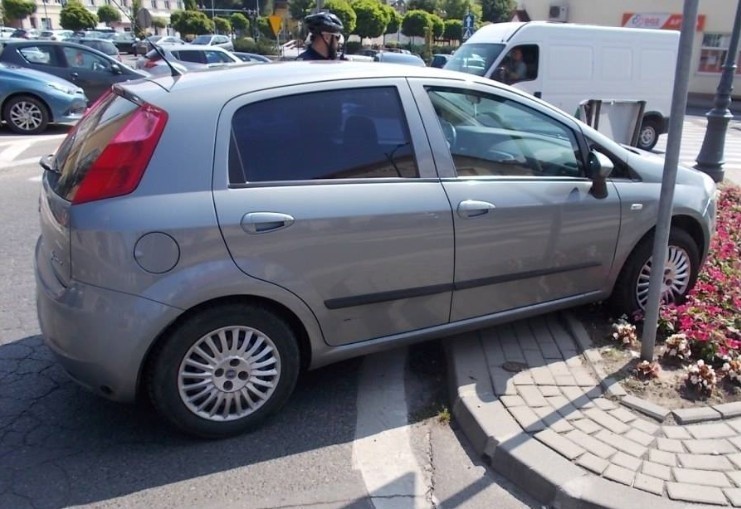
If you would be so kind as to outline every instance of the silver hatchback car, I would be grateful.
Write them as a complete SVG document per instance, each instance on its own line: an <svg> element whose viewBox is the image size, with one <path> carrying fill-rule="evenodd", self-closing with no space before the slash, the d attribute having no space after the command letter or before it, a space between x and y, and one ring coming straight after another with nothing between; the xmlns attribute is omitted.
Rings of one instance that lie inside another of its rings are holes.
<svg viewBox="0 0 741 509"><path fill-rule="evenodd" d="M100 395L123 402L147 394L164 417L188 433L220 438L251 428L286 402L301 372L354 356L608 298L626 312L645 305L663 161L617 144L546 103L494 82L448 71L377 63L333 62L288 62L119 83L87 113L54 154L45 158L40 210L41 232L35 255L39 320L45 341L72 378ZM683 167L678 174L664 297L679 300L693 285L714 229L715 184L703 174Z"/></svg>

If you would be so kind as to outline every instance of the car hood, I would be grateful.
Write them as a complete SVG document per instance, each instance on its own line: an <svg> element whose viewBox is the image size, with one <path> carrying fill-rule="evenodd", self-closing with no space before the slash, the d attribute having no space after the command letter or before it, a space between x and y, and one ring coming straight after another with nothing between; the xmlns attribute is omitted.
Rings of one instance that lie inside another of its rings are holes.
<svg viewBox="0 0 741 509"><path fill-rule="evenodd" d="M23 79L37 82L42 85L48 83L53 83L70 88L73 90L79 90L78 86L62 78L43 72L31 69L18 67L0 67L0 81L3 77L12 78L21 78Z"/></svg>
<svg viewBox="0 0 741 509"><path fill-rule="evenodd" d="M623 146L629 152L627 164L636 171L644 182L661 183L664 171L664 158L650 152L644 151L635 147ZM714 185L712 179L703 172L678 164L676 182L681 185L696 186L699 188L711 189Z"/></svg>

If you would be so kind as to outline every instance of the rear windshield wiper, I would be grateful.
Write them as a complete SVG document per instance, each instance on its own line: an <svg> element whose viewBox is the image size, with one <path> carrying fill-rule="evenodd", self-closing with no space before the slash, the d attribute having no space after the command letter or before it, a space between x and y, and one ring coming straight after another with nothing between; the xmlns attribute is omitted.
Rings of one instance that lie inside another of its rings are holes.
<svg viewBox="0 0 741 509"><path fill-rule="evenodd" d="M40 159L39 163L44 170L59 174L61 173L59 169L55 166L54 154L51 154L44 156Z"/></svg>

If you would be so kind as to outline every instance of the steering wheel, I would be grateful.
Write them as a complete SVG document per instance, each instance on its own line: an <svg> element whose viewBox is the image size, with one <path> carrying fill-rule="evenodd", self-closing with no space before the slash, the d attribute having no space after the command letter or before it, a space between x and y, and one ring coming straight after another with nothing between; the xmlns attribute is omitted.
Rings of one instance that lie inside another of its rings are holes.
<svg viewBox="0 0 741 509"><path fill-rule="evenodd" d="M449 122L443 119L440 119L441 128L448 144L448 148L451 149L456 146L457 134L455 127Z"/></svg>

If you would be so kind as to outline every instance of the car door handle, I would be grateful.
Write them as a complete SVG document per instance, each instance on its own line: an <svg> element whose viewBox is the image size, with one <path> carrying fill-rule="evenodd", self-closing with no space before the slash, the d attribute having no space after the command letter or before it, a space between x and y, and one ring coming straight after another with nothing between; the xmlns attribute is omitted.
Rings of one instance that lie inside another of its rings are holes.
<svg viewBox="0 0 741 509"><path fill-rule="evenodd" d="M268 212L255 212L245 214L241 221L241 226L244 231L251 234L263 233L277 230L291 226L295 221L293 217L287 214Z"/></svg>
<svg viewBox="0 0 741 509"><path fill-rule="evenodd" d="M80 75L76 72L71 72L70 75L72 78L78 78L79 76Z"/></svg>
<svg viewBox="0 0 741 509"><path fill-rule="evenodd" d="M457 210L458 215L463 218L471 218L487 214L491 210L495 209L495 205L489 202L474 200L465 200L459 203Z"/></svg>

